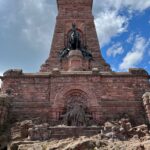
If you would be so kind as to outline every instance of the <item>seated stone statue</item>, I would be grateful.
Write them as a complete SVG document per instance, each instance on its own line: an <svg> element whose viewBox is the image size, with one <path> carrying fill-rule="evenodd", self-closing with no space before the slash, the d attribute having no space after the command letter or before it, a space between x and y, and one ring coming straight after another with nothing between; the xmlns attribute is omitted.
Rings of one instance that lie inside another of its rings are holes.
<svg viewBox="0 0 150 150"><path fill-rule="evenodd" d="M63 115L63 123L68 126L86 126L87 124L88 119L89 115L86 114L86 109L82 104L78 103L74 103L74 104L67 108L67 111L65 115Z"/></svg>

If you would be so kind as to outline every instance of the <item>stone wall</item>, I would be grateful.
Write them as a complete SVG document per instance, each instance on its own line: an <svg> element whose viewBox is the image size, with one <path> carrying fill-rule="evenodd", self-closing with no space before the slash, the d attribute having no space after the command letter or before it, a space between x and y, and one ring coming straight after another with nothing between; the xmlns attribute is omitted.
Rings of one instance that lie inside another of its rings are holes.
<svg viewBox="0 0 150 150"><path fill-rule="evenodd" d="M58 15L56 21L55 31L54 34L50 53L49 57L46 61L41 67L41 72L46 72L51 71L56 67L62 70L68 70L67 58L65 59L61 62L59 60L58 53L66 47L68 38L67 36L72 27L72 23L75 23L79 31L81 31L82 35L82 44L87 47L87 48L92 54L94 59L95 60L90 63L90 69L94 67L101 69L101 71L111 71L110 66L106 63L101 54L100 49L99 41L98 40L95 26L94 22L94 18L92 14L92 6L93 0L75 0L77 1L71 0L73 1L67 0L59 0L57 1L58 7ZM87 67L86 70L90 70ZM86 61L84 63L86 66Z"/></svg>
<svg viewBox="0 0 150 150"><path fill-rule="evenodd" d="M0 132L3 131L3 126L7 123L9 119L9 115L10 101L10 97L6 95L2 94L0 94Z"/></svg>
<svg viewBox="0 0 150 150"><path fill-rule="evenodd" d="M3 83L2 91L4 92L8 90L12 92L11 93L15 98L11 102L12 107L11 112L12 116L18 119L25 119L35 117L40 117L43 119L49 119L58 120L63 113L66 106L71 97L75 97L75 99L82 98L86 100L86 104L90 113L97 122L103 122L108 119L116 117L125 113L129 114L133 120L135 119L137 123L144 121L144 117L145 111L142 102L142 96L146 91L150 90L149 77L148 75L137 75L130 73L96 73L91 71L83 72L84 71L73 73L56 71L51 73L27 74L23 74L19 76L3 76Z"/></svg>
<svg viewBox="0 0 150 150"><path fill-rule="evenodd" d="M47 117L50 105L49 96L49 79L46 77L41 79L40 77L25 77L21 78L18 77L14 78L6 79L6 83L4 80L4 84L3 88L4 92L8 89L11 91L11 95L15 98L11 100L11 106L12 106L10 110L11 112L12 120L23 120L29 118L42 117L40 118L44 119Z"/></svg>

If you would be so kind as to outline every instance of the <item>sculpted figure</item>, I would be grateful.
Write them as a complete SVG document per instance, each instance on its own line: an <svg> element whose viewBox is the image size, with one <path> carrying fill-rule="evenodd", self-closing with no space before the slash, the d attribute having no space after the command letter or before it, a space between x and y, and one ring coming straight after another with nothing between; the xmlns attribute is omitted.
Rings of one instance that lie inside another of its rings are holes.
<svg viewBox="0 0 150 150"><path fill-rule="evenodd" d="M70 50L70 49L65 47L64 49L59 52L59 57L60 61L67 56Z"/></svg>
<svg viewBox="0 0 150 150"><path fill-rule="evenodd" d="M82 53L83 56L91 61L92 59L93 61L93 57L91 53L87 50L87 46L84 46L84 47L80 49Z"/></svg>
<svg viewBox="0 0 150 150"><path fill-rule="evenodd" d="M74 24L72 24L72 28L70 34L68 36L68 42L67 44L68 46L61 50L60 51L58 55L59 55L59 57L60 61L68 55L71 50L77 50L77 49L81 51L84 58L86 58L91 61L92 59L93 61L93 57L92 54L88 51L87 46L83 46L83 42L81 45L81 37L80 33L77 29L76 25Z"/></svg>
<svg viewBox="0 0 150 150"><path fill-rule="evenodd" d="M69 48L73 50L80 49L81 47L80 34L77 30L76 25L74 24L72 24L72 28L71 33L69 39Z"/></svg>
<svg viewBox="0 0 150 150"><path fill-rule="evenodd" d="M85 126L86 124L87 119L86 118L86 114L85 107L82 105L78 103L73 103L75 104L69 107L68 108L66 113L63 118L65 124L69 126Z"/></svg>

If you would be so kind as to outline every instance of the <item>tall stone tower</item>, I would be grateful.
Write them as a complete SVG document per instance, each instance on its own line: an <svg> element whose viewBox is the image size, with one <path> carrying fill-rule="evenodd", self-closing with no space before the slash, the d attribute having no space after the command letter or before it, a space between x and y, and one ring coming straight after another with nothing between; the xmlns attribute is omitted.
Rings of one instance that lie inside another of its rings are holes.
<svg viewBox="0 0 150 150"><path fill-rule="evenodd" d="M150 110L149 103L147 103L147 98L145 105L146 113L145 115L142 99L142 95L146 92L150 91L150 86L149 82L150 76L145 70L136 68L137 69L129 69L129 72L112 72L109 65L106 63L101 54L98 40L94 23L94 19L92 13L92 6L93 0L57 0L58 14L50 54L47 60L41 67L40 73L25 73L21 70L12 69L5 72L4 76L0 77L3 81L2 90L1 90L4 95L8 95L11 100L11 107L9 111L11 115L11 120L19 120L30 119L38 117L47 119L51 122L58 123L63 120L65 115L74 114L82 117L81 121L79 117L75 122L79 125L85 124L85 120L89 120L89 122L96 122L101 124L109 119L113 119L124 114L128 114L132 120L136 121L136 123L144 123L147 117L150 123ZM67 125L74 125L74 119L69 119Z"/></svg>
<svg viewBox="0 0 150 150"><path fill-rule="evenodd" d="M99 42L97 36L94 22L94 18L92 14L92 10L93 0L57 0L58 14L55 29L53 40L49 57L46 61L41 67L41 72L48 72L52 70L52 68L58 68L62 70L68 70L68 62L67 58L65 59L61 62L59 61L58 54L63 48L67 46L68 39L68 35L72 27L72 24L75 23L77 27L77 30L80 32L82 45L87 47L87 49L91 52L93 56L93 60L89 63L85 60L83 60L83 70L89 70L92 68L98 68L102 71L110 71L110 66L106 63L101 54Z"/></svg>

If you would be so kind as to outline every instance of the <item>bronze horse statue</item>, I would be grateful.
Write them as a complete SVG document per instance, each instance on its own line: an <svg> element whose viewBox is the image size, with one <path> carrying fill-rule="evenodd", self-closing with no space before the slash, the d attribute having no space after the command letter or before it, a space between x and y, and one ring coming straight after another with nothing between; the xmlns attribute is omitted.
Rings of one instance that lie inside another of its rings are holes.
<svg viewBox="0 0 150 150"><path fill-rule="evenodd" d="M80 49L81 48L81 44L80 37L81 39L80 34L79 32L78 32L75 24L72 24L72 28L69 39L69 48L73 50Z"/></svg>
<svg viewBox="0 0 150 150"><path fill-rule="evenodd" d="M93 61L93 57L91 53L89 51L88 53L87 46L81 46L81 37L80 33L77 29L75 24L72 24L72 28L69 35L68 36L68 46L61 50L58 55L59 55L59 58L61 62L62 60L63 59L68 55L71 50L77 50L77 49L81 51L84 58L86 58L91 61L92 59Z"/></svg>

